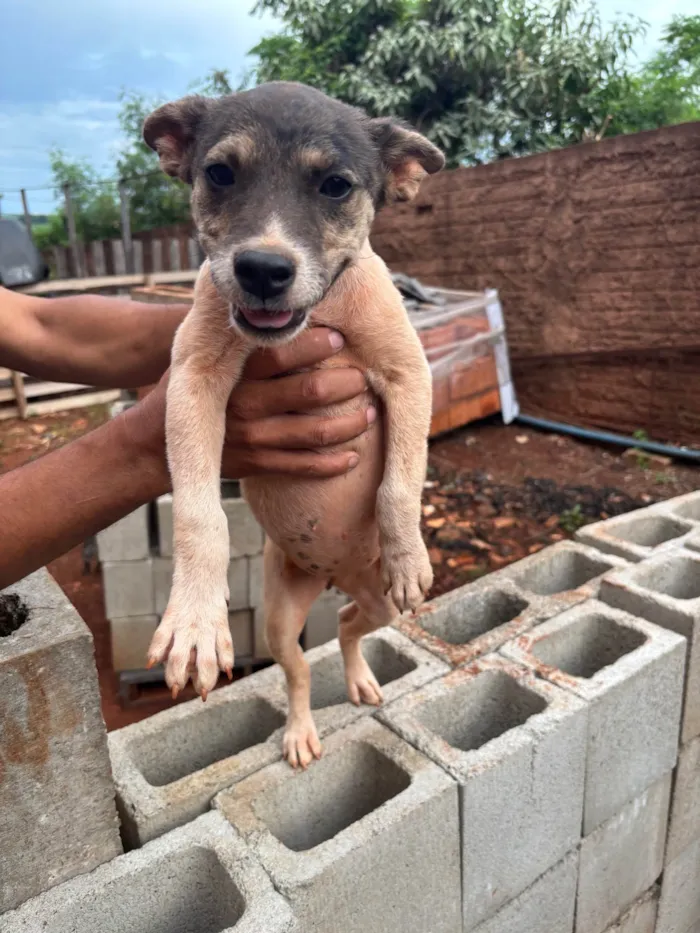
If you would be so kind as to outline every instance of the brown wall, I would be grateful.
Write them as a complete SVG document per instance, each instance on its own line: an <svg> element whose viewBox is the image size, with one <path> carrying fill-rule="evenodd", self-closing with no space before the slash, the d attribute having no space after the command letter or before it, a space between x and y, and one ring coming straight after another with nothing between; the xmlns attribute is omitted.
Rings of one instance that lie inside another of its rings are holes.
<svg viewBox="0 0 700 933"><path fill-rule="evenodd" d="M523 411L560 420L628 432L643 428L653 437L687 443L700 443L700 123L693 123L480 167L447 172L426 181L415 203L386 210L376 221L372 244L392 268L447 287L477 289L496 286L503 302L517 390Z"/></svg>

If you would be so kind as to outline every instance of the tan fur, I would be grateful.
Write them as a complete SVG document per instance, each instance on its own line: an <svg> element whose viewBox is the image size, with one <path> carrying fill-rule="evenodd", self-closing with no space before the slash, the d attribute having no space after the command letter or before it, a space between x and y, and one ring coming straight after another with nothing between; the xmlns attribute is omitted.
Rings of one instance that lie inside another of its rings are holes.
<svg viewBox="0 0 700 933"><path fill-rule="evenodd" d="M284 666L291 703L284 751L291 763L305 766L320 749L309 707L309 686L305 660L295 645L311 604L330 578L355 601L342 614L340 632L349 696L356 702L379 703L382 694L360 651L360 638L372 629L389 623L399 610L417 608L432 583L432 571L419 528L421 491L425 472L431 405L430 373L421 346L385 266L368 245L312 314L312 323L333 326L345 335L346 348L325 363L329 366L359 366L384 405L385 415L362 437L344 446L360 453L360 464L350 473L330 480L254 477L243 483L245 496L270 539L265 557L265 597L268 640L274 657ZM175 692L185 685L189 665L194 667L196 688L204 696L215 685L219 669L230 670L233 660L226 614L227 527L219 501L218 487L226 401L253 346L229 327L227 308L212 285L206 262L197 281L194 305L177 334L168 393L168 445L174 491L175 573L170 603L149 652L152 662L167 657L166 680ZM364 403L362 399L328 410L338 412Z"/></svg>
<svg viewBox="0 0 700 933"><path fill-rule="evenodd" d="M227 163L231 156L240 166L251 162L256 152L256 142L252 135L243 131L239 131L222 138L207 154L209 163L220 162Z"/></svg>

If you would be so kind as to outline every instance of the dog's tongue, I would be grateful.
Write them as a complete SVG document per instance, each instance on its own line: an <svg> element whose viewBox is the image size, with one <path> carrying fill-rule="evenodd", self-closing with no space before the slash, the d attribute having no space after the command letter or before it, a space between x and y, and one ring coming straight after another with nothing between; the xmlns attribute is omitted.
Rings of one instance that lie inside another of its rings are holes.
<svg viewBox="0 0 700 933"><path fill-rule="evenodd" d="M242 308L241 312L249 324L254 327L262 329L278 329L287 325L291 320L293 313L291 310L272 312L258 309Z"/></svg>

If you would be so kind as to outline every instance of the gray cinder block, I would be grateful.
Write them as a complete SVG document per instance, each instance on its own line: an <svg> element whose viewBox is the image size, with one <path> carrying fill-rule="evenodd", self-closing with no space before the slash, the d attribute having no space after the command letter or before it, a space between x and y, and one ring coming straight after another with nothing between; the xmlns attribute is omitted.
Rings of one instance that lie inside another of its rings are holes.
<svg viewBox="0 0 700 933"><path fill-rule="evenodd" d="M607 929L605 933L655 933L659 896L659 886L654 886L633 904L617 922Z"/></svg>
<svg viewBox="0 0 700 933"><path fill-rule="evenodd" d="M696 738L681 748L674 781L669 830L666 853L666 863L672 861L677 857L697 839L700 839L700 738Z"/></svg>
<svg viewBox="0 0 700 933"><path fill-rule="evenodd" d="M336 638L338 633L338 611L349 602L348 596L333 586L330 590L326 590L319 596L310 609L306 622L303 634L303 642L306 650L314 648Z"/></svg>
<svg viewBox="0 0 700 933"><path fill-rule="evenodd" d="M130 847L138 846L203 814L217 792L280 758L282 753L282 728L286 714L270 668L212 692L205 703L198 699L170 708L142 721L110 733L108 739L124 839Z"/></svg>
<svg viewBox="0 0 700 933"><path fill-rule="evenodd" d="M112 668L117 672L145 669L148 648L159 623L158 615L147 616L110 619L110 630L112 654Z"/></svg>
<svg viewBox="0 0 700 933"><path fill-rule="evenodd" d="M578 872L578 851L573 851L520 895L501 909L494 917L477 927L474 933L569 933L573 930Z"/></svg>
<svg viewBox="0 0 700 933"><path fill-rule="evenodd" d="M141 561L104 562L102 566L105 612L107 619L151 615L155 614L155 602L153 568L153 560L149 558Z"/></svg>
<svg viewBox="0 0 700 933"><path fill-rule="evenodd" d="M596 600L590 600L536 627L502 648L504 655L533 669L538 675L575 694L587 703L589 727L585 786L583 833L587 835L674 767L676 762L682 703L686 642L681 636L612 608Z"/></svg>
<svg viewBox="0 0 700 933"><path fill-rule="evenodd" d="M583 701L541 680L525 667L492 655L456 671L397 701L379 713L379 718L444 769L460 783L460 817L462 846L464 931L468 931L494 916L506 903L517 897L576 846L581 834L587 726L587 711Z"/></svg>
<svg viewBox="0 0 700 933"><path fill-rule="evenodd" d="M656 933L693 933L700 928L700 838L698 838L665 867L662 881L660 902Z"/></svg>
<svg viewBox="0 0 700 933"><path fill-rule="evenodd" d="M93 872L59 886L0 918L0 932L5 933L37 933L40 929L55 933L191 933L296 933L297 929L289 907L272 885L243 842L219 814L209 813L194 822L151 843L143 849L123 855Z"/></svg>
<svg viewBox="0 0 700 933"><path fill-rule="evenodd" d="M49 888L115 857L121 850L104 721L102 717L92 634L45 569L0 592L0 839L0 914Z"/></svg>
<svg viewBox="0 0 700 933"><path fill-rule="evenodd" d="M410 638L455 668L498 650L503 645L537 624L576 603L597 595L602 575L617 567L626 566L626 562L618 558L605 556L587 547L566 541L558 544L474 583L470 583L424 604L414 616L404 615L393 624Z"/></svg>
<svg viewBox="0 0 700 933"><path fill-rule="evenodd" d="M637 566L614 572L605 579L601 587L601 599L609 604L682 635L687 639L683 717L681 728L681 741L686 743L700 734L700 556L684 549L676 549L647 559Z"/></svg>
<svg viewBox="0 0 700 933"><path fill-rule="evenodd" d="M232 558L259 555L262 551L264 534L248 505L242 497L223 497L222 506L227 518L230 541L230 554ZM159 552L162 557L173 557L173 530L172 495L168 494L157 499L157 509Z"/></svg>
<svg viewBox="0 0 700 933"><path fill-rule="evenodd" d="M96 537L99 558L100 562L127 561L133 561L144 560L150 556L150 546L148 520L149 506L145 504L114 524L98 533Z"/></svg>
<svg viewBox="0 0 700 933"><path fill-rule="evenodd" d="M649 788L644 794L627 804L620 812L583 839L581 846L576 921L576 933L601 933L616 922L635 901L657 881L662 871L671 781L669 774Z"/></svg>
<svg viewBox="0 0 700 933"><path fill-rule="evenodd" d="M700 516L700 500L697 493L684 496L585 526L576 533L577 540L608 553L623 557L632 562L637 562L656 553L661 553L682 544L692 531L698 527L697 520Z"/></svg>
<svg viewBox="0 0 700 933"><path fill-rule="evenodd" d="M256 609L263 606L263 558L261 554L248 559L249 577L249 582L248 586L249 592L249 604L250 608Z"/></svg>
<svg viewBox="0 0 700 933"><path fill-rule="evenodd" d="M411 691L417 690L448 671L448 667L428 652L415 645L401 633L390 628L383 628L364 638L361 643L364 656L382 688L385 707ZM311 672L311 706L319 737L323 737L348 725L360 718L368 717L376 712L376 707L363 704L356 706L348 700L342 656L338 640L336 639L305 653ZM269 671L276 685L276 703L286 708L287 699L285 678L280 667L276 666Z"/></svg>
<svg viewBox="0 0 700 933"><path fill-rule="evenodd" d="M549 597L552 608L548 614L553 615L555 611L568 608L574 603L598 596L601 582L610 571L626 566L626 561L613 555L605 554L577 542L563 541L505 568L501 573L512 581L523 593L543 597Z"/></svg>
<svg viewBox="0 0 700 933"><path fill-rule="evenodd" d="M352 933L391 930L457 933L461 930L460 893L460 859L457 787L447 774L373 719L366 719L332 735L326 744L324 757L305 772L295 774L285 762L272 765L217 796L215 804L246 840L280 892L286 896L304 933L328 933L329 929Z"/></svg>

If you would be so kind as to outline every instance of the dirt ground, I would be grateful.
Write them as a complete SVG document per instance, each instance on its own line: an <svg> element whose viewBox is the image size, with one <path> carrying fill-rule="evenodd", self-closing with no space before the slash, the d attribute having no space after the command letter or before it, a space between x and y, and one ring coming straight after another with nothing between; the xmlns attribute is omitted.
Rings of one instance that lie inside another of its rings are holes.
<svg viewBox="0 0 700 933"><path fill-rule="evenodd" d="M514 426L504 427L496 417L453 433L432 443L429 472L424 491L423 526L436 576L433 596L442 593L570 536L583 524L696 489L700 479L699 468L679 462L661 463L642 455L624 455L624 451ZM100 568L85 569L80 547L50 564L49 569L94 634L105 720L110 730L146 717L172 703L162 686L143 687L133 692L125 708L120 701L116 677L111 667L108 623L104 615ZM101 423L107 416L104 408L91 408L24 422L0 421L0 473L12 469L70 441Z"/></svg>

